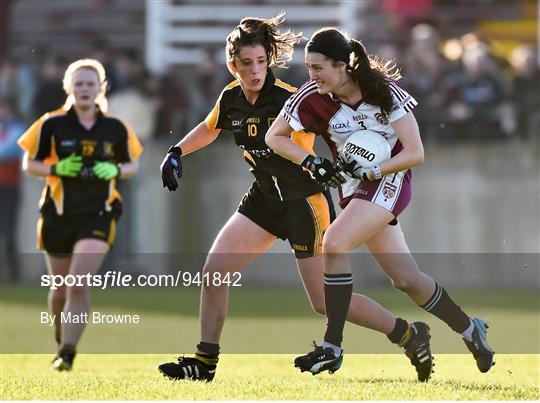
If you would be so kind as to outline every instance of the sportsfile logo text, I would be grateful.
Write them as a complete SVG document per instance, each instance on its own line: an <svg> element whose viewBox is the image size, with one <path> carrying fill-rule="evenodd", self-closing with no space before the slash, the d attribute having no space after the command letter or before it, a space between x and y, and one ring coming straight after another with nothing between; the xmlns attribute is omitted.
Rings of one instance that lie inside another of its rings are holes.
<svg viewBox="0 0 540 403"><path fill-rule="evenodd" d="M77 275L73 274L64 275L54 275L50 274L42 275L40 285L43 287L48 287L53 290L63 286L72 287L80 287L84 286L105 289L109 287L175 287L182 286L186 287L193 286L214 286L218 287L224 285L235 287L241 287L241 272L227 273L192 273L184 271L178 271L176 275L170 274L161 274L137 275L125 274L120 271L108 271L104 274L97 274L91 275L90 273Z"/></svg>

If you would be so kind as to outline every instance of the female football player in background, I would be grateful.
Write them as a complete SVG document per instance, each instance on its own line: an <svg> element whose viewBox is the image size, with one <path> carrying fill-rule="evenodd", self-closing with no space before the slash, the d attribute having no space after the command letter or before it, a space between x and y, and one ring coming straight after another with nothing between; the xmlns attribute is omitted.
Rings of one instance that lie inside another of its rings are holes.
<svg viewBox="0 0 540 403"><path fill-rule="evenodd" d="M306 170L290 161L275 154L265 143L265 134L272 120L277 117L285 102L296 89L274 77L271 67L282 67L291 56L299 37L289 31L281 33L277 28L283 21L283 14L271 19L246 18L227 36L226 59L229 70L236 79L223 90L214 108L204 120L174 146L170 148L161 166L163 186L173 191L179 187L176 178L182 175L182 156L205 147L215 140L223 128L232 131L236 143L241 147L256 179L240 203L238 208L218 234L210 250L203 271L211 280L215 273L238 273L270 248L277 238L288 239L294 252L302 279L312 305L317 312L324 314L323 262L320 253L323 235L333 218L333 207L329 194L325 194L324 189ZM171 379L186 379L211 381L214 377L219 354L219 342L228 307L228 288L226 284L215 285L211 283L202 288L200 312L201 339L194 357L180 357L177 362L161 364L158 370ZM350 300L350 310L347 319L357 324L389 334L400 320L365 296L354 294ZM305 151L313 155L314 133L297 133L289 131L292 141ZM336 184L344 177L336 176L327 180ZM404 327L400 337L405 335Z"/></svg>
<svg viewBox="0 0 540 403"><path fill-rule="evenodd" d="M362 44L333 28L323 28L314 34L305 49L305 59L311 81L305 84L287 103L266 136L267 144L277 152L315 173L324 168L327 176L335 175L336 170L342 170L351 177L340 189L342 212L325 233L323 242L325 295L328 324L323 344L310 353L295 360L295 365L309 371L312 367L329 366L341 360L342 333L352 290L352 276L347 253L364 243L390 279L395 287L405 292L419 306L438 317L461 335L474 357L481 372L487 372L493 364L493 352L487 343L486 325L482 320L468 317L454 302L441 285L420 271L409 250L397 218L410 202L412 193L411 168L423 162L424 155L418 127L411 111L418 103L411 96L395 84L401 75L387 63L383 64L376 58L370 58ZM360 130L373 130L383 134L392 149L392 157L377 166L365 168L353 161L347 164L342 161L334 168L330 162L315 156L290 141L289 131L306 129L325 136L335 156L342 151L343 145L350 134ZM421 343L411 351L410 344L416 334L419 340L429 340L429 326L420 323L409 325L399 320L398 327L407 328L406 337L402 342L418 372L419 379L427 379L431 371L429 353ZM389 334L390 341L396 341L395 335Z"/></svg>
<svg viewBox="0 0 540 403"><path fill-rule="evenodd" d="M24 149L23 168L28 174L45 178L45 186L40 203L41 217L38 222L38 248L45 250L49 274L58 276L95 274L99 269L106 254L114 242L116 221L120 218L122 207L120 195L115 188L117 179L127 179L138 171L138 159L142 151L142 147L131 127L112 116L105 113L107 105L105 96L106 84L104 67L97 61L92 59L80 59L68 66L62 83L68 96L64 107L41 116L19 139L19 145ZM54 316L55 335L59 348L52 365L58 370L71 370L76 352L76 346L83 332L90 302L90 293L87 285L77 286L70 287L62 286L49 291L49 306Z"/></svg>

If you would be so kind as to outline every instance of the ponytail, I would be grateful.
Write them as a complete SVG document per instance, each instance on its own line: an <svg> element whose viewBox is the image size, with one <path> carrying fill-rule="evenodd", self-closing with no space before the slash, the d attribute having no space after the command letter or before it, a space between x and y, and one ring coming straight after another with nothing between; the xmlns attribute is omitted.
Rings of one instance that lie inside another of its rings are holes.
<svg viewBox="0 0 540 403"><path fill-rule="evenodd" d="M401 74L392 61L383 62L377 57L371 57L367 55L367 51L362 43L354 39L350 39L351 51L351 60L348 67L352 79L373 102L380 107L384 115L388 116L392 112L393 106L393 100L389 85L389 81L397 81L401 78Z"/></svg>

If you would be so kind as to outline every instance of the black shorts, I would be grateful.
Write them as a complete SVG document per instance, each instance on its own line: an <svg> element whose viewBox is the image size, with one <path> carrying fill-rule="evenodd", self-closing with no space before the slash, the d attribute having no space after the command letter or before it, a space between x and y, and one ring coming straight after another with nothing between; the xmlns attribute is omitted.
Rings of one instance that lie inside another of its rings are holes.
<svg viewBox="0 0 540 403"><path fill-rule="evenodd" d="M318 193L299 200L284 201L266 196L261 192L255 183L245 195L240 203L237 211L267 231L279 238L289 241L297 259L308 258L322 253L322 242L324 233L335 218L335 212L330 192Z"/></svg>
<svg viewBox="0 0 540 403"><path fill-rule="evenodd" d="M103 210L97 213L66 214L60 215L49 212L42 215L37 224L38 249L44 250L51 254L68 254L72 253L75 243L82 239L97 239L106 241L111 247L115 239L116 225L119 215L112 211L108 212Z"/></svg>

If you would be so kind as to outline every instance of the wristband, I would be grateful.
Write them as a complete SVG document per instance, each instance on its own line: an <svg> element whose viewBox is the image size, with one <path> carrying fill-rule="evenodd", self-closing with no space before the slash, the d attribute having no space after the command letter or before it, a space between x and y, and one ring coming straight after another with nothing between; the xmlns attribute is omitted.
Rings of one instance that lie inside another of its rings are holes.
<svg viewBox="0 0 540 403"><path fill-rule="evenodd" d="M376 165L371 168L373 173L373 180L378 180L382 178L382 174L379 165Z"/></svg>
<svg viewBox="0 0 540 403"><path fill-rule="evenodd" d="M177 146L173 146L168 149L167 153L171 153L176 155L178 156L182 156L182 151L181 147Z"/></svg>

